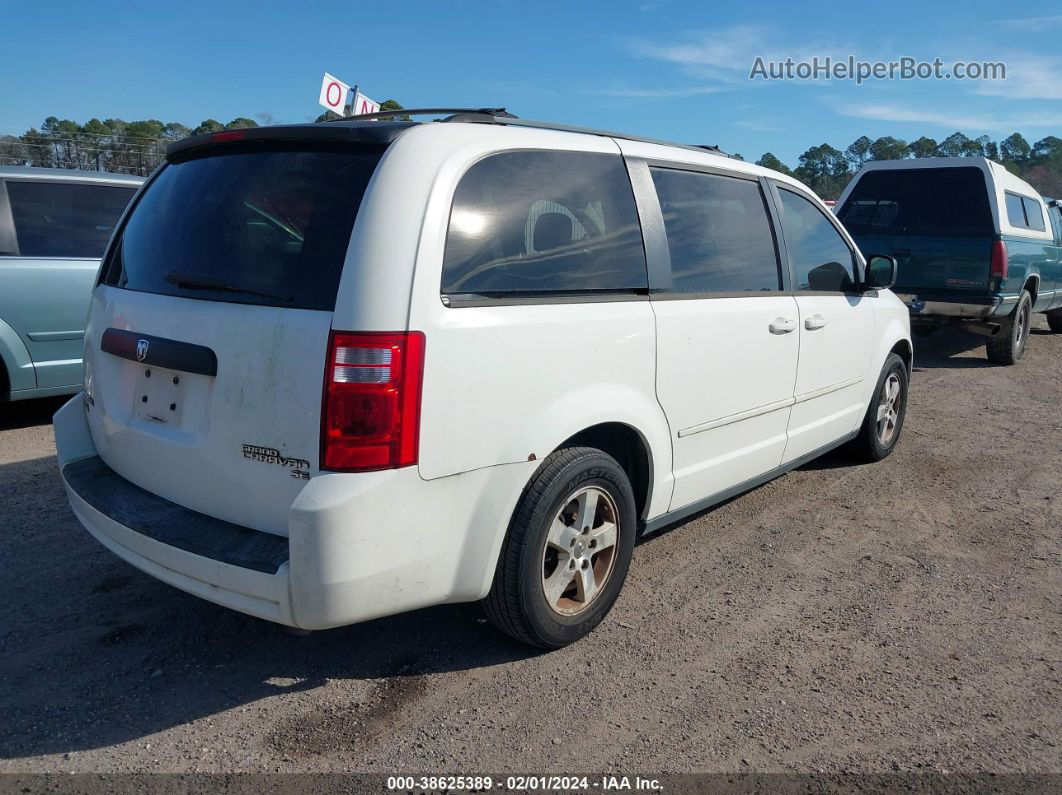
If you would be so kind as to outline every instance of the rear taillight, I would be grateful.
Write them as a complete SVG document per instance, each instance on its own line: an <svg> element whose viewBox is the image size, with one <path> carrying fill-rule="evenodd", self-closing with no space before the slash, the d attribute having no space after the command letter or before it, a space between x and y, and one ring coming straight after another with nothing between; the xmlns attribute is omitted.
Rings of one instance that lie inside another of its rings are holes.
<svg viewBox="0 0 1062 795"><path fill-rule="evenodd" d="M1008 254L1006 246L1003 241L994 241L992 249L990 272L990 277L1005 280L1008 274Z"/></svg>
<svg viewBox="0 0 1062 795"><path fill-rule="evenodd" d="M421 388L426 337L420 332L388 333L350 333L333 331L330 336L325 372L322 421L321 470L366 471L408 466L417 463Z"/></svg>

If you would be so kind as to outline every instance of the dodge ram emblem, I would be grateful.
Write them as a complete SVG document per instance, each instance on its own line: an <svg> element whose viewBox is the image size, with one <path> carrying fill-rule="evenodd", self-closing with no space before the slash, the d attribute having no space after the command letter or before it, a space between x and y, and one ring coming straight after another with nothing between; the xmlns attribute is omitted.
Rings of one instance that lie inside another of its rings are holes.
<svg viewBox="0 0 1062 795"><path fill-rule="evenodd" d="M137 360L143 362L147 356L149 348L149 340L141 339L137 341L136 352Z"/></svg>

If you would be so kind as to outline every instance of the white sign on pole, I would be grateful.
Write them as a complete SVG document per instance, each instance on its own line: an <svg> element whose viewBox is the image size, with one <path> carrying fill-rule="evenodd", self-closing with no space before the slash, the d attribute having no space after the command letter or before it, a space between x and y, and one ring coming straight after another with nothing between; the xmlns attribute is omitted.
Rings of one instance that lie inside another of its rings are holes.
<svg viewBox="0 0 1062 795"><path fill-rule="evenodd" d="M348 95L350 91L350 86L325 72L322 83L319 100L319 104L340 115L344 115Z"/></svg>
<svg viewBox="0 0 1062 795"><path fill-rule="evenodd" d="M360 115L374 113L380 111L380 104L364 95L359 92L355 93L355 99L353 109L353 115Z"/></svg>

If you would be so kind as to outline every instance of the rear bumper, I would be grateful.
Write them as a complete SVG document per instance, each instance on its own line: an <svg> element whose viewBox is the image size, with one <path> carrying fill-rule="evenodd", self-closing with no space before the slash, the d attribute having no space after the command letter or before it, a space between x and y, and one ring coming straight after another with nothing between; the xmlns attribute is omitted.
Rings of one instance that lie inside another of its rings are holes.
<svg viewBox="0 0 1062 795"><path fill-rule="evenodd" d="M982 319L997 316L1007 316L1020 296L1015 295L972 297L939 296L901 292L895 293L908 308L912 317L945 317Z"/></svg>
<svg viewBox="0 0 1062 795"><path fill-rule="evenodd" d="M500 546L514 505L534 465L504 465L431 481L421 479L415 468L354 475L327 473L311 478L290 509L287 539L237 526L179 507L124 480L99 460L86 422L84 402L80 394L56 413L54 424L61 475L75 515L97 540L128 563L171 585L218 604L274 622L307 629L321 629L348 624L441 603L477 600L489 590Z"/></svg>

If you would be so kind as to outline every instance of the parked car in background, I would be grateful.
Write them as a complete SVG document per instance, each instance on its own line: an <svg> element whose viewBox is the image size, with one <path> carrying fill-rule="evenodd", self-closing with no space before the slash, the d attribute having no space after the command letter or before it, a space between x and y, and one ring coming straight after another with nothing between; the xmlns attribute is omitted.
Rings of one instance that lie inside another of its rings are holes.
<svg viewBox="0 0 1062 795"><path fill-rule="evenodd" d="M890 257L865 260L834 216L808 188L788 176L702 149L521 120L480 110L429 123L348 120L197 136L170 146L166 163L139 195L109 247L93 297L86 339L86 389L54 417L60 468L75 515L98 540L133 565L195 595L272 621L306 629L326 628L446 602L482 601L496 626L527 643L556 648L588 634L612 607L624 582L637 536L674 523L851 441L867 461L892 452L902 431L912 353L907 310L889 290L896 264Z"/></svg>
<svg viewBox="0 0 1062 795"><path fill-rule="evenodd" d="M142 177L56 169L0 166L0 401L76 393L82 385L82 353L90 296L103 250L119 218L140 185Z"/></svg>
<svg viewBox="0 0 1062 795"><path fill-rule="evenodd" d="M926 333L950 323L989 337L986 346L990 361L1012 365L1024 356L1032 312L1046 312L1051 330L1062 333L1062 224L1057 203L1045 201L1034 188L995 162L982 158L959 157L869 162L855 175L838 200L838 216L863 250L893 254L899 266L895 291L910 309L914 331Z"/></svg>

